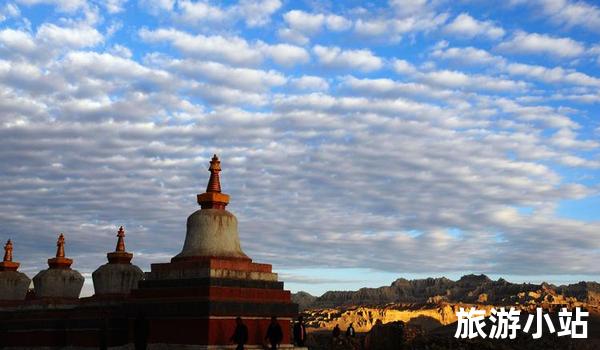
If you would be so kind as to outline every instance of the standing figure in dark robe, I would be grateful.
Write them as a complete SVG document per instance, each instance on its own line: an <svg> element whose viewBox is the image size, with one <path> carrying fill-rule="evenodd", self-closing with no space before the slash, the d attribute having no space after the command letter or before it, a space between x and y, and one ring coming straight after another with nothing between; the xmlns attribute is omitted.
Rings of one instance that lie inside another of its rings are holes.
<svg viewBox="0 0 600 350"><path fill-rule="evenodd" d="M246 325L242 321L241 317L237 317L236 320L236 327L234 333L231 338L232 343L233 342L237 345L236 350L244 350L244 345L247 343L248 339L248 329Z"/></svg>
<svg viewBox="0 0 600 350"><path fill-rule="evenodd" d="M346 331L346 336L349 337L355 337L355 330L353 326L353 323L350 323Z"/></svg>
<svg viewBox="0 0 600 350"><path fill-rule="evenodd" d="M265 339L268 340L272 350L276 350L278 345L280 344L283 338L283 333L281 327L277 321L276 317L274 315L271 319L271 322L267 330L267 333Z"/></svg>
<svg viewBox="0 0 600 350"><path fill-rule="evenodd" d="M294 337L294 341L297 346L303 347L305 346L306 336L306 328L303 321L303 317L299 316L296 323L294 324L293 333Z"/></svg>
<svg viewBox="0 0 600 350"><path fill-rule="evenodd" d="M332 332L332 336L334 339L338 339L339 338L341 333L340 328L338 324L337 323Z"/></svg>

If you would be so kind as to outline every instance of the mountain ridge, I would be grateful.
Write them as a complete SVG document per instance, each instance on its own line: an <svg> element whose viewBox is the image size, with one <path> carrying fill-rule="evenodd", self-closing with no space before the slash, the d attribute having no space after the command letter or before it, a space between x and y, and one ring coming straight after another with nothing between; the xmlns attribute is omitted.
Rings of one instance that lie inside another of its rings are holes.
<svg viewBox="0 0 600 350"><path fill-rule="evenodd" d="M580 302L596 308L600 307L600 283L589 281L582 281L577 283L559 286L544 282L539 284L531 283L512 283L502 278L494 280L483 274L478 275L471 274L462 276L457 282L444 277L407 280L403 278L398 278L389 285L373 288L363 288L353 291L328 291L318 297L302 292L292 294L292 300L300 305L300 310L319 308L329 308L353 306L378 306L396 303L417 303L438 304L443 302L450 303L475 303L500 305L545 304L557 304L566 305Z"/></svg>

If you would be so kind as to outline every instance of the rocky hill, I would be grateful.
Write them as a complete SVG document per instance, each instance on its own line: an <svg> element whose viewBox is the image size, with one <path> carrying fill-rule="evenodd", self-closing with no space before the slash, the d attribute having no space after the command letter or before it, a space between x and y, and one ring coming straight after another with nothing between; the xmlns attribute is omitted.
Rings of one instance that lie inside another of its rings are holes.
<svg viewBox="0 0 600 350"><path fill-rule="evenodd" d="M493 305L567 305L577 303L584 303L593 308L600 308L600 284L595 282L584 282L563 286L555 286L547 283L537 284L515 284L502 279L494 281L483 275L466 275L455 281L442 277L412 280L398 279L390 285L377 288L363 288L356 291L329 291L318 297L314 297L307 293L301 292L293 295L293 300L300 304L301 310L357 306L379 306L391 304L430 304L453 303L473 303Z"/></svg>
<svg viewBox="0 0 600 350"><path fill-rule="evenodd" d="M301 291L293 294L292 297L293 302L299 305L299 310L304 310L312 306L317 298L306 292Z"/></svg>
<svg viewBox="0 0 600 350"><path fill-rule="evenodd" d="M307 293L293 294L292 299L299 304L309 331L309 347L314 350L327 349L351 350L394 349L562 349L584 350L600 349L600 284L593 282L584 282L563 286L555 286L547 283L535 284L515 284L502 279L494 281L483 275L468 275L454 281L444 278L433 278L414 280L398 279L389 286L374 288L363 288L356 291L330 291L317 298ZM572 339L568 337L545 336L542 340L533 340L529 334L521 335L516 341L481 339L455 339L453 335L456 328L456 311L461 307L467 309L473 306L484 311L488 317L492 308L513 307L522 310L522 318L540 306L554 318L561 307L570 308L581 307L589 311L588 339ZM405 347L400 346L394 341L387 345L375 346L373 341L381 338L389 342L389 338L372 333L382 326L393 326L400 324L403 328L402 337ZM332 342L331 329L337 325L344 331L351 323L359 335L356 339L342 337L338 343Z"/></svg>

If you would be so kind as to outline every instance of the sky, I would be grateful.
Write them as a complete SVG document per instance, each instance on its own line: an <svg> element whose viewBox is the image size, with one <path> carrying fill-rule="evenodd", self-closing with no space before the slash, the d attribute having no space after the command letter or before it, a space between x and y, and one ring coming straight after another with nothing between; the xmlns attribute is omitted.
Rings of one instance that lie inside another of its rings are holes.
<svg viewBox="0 0 600 350"><path fill-rule="evenodd" d="M600 279L600 4L589 1L545 0L482 1L478 0L303 1L247 0L221 2L178 0L0 0L0 241L13 240L15 259L30 278L46 266L46 260L54 255L57 234L65 233L67 256L75 260L73 267L86 277L84 296L93 293L90 273L106 261L106 253L115 249L117 227L125 225L127 250L135 254L133 262L148 272L152 262L166 262L183 248L186 217L197 209L196 194L203 193L209 176L208 163L214 152L222 159L222 190L232 196L228 209L238 217L242 249L257 262L272 264L288 289L318 295L328 290L345 290L388 285L397 278L451 277L477 272L514 281L566 283Z"/></svg>

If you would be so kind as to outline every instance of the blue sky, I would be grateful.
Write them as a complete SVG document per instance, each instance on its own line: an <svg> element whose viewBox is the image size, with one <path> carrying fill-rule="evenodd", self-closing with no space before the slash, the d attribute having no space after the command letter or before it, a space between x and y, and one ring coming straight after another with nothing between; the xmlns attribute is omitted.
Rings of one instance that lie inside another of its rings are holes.
<svg viewBox="0 0 600 350"><path fill-rule="evenodd" d="M208 177L207 164L213 153L221 155L223 190L233 197L229 208L239 219L243 250L257 262L272 263L290 289L319 294L330 289L350 289L388 284L398 277L415 278L482 273L515 281L573 282L598 279L600 250L599 193L600 7L593 2L556 0L490 2L484 1L305 1L249 0L221 2L174 0L15 0L0 3L0 240L13 239L16 259L30 277L45 266L60 231L67 236L67 253L88 279L85 293L91 293L90 273L105 261L105 253L113 249L117 227L126 226L128 250L135 253L134 262L147 271L151 262L167 261L182 248L186 217L196 209L195 195L203 191Z"/></svg>

